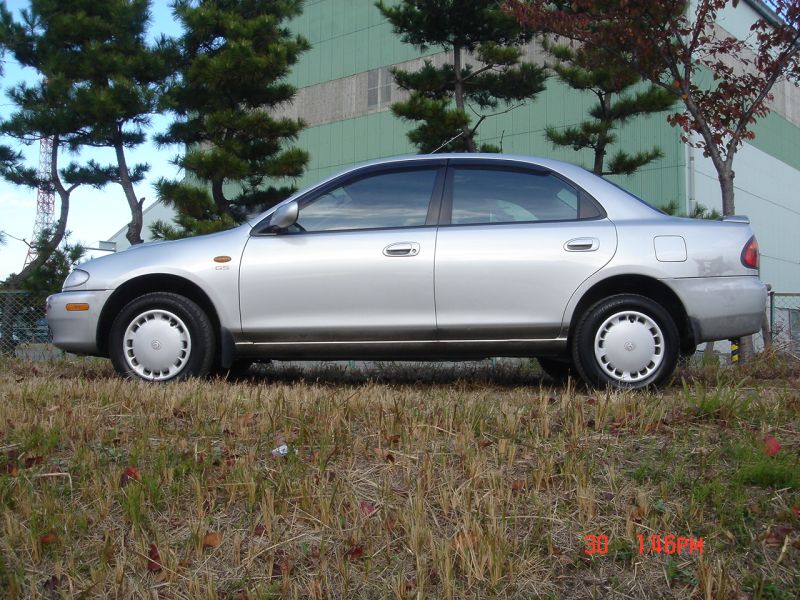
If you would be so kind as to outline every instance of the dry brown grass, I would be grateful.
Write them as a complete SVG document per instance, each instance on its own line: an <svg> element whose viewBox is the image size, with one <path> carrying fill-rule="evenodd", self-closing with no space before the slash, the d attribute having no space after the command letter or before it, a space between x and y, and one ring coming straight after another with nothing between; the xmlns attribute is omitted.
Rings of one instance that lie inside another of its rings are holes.
<svg viewBox="0 0 800 600"><path fill-rule="evenodd" d="M586 393L571 386L553 389L530 368L487 370L474 374L406 367L357 374L342 368L312 372L270 371L242 382L194 381L169 385L147 385L117 379L102 360L40 365L2 360L0 371L0 597L231 598L615 597L624 598L793 598L800 587L800 489L800 394L795 371L773 380L740 379L726 371L685 371L690 378L659 393ZM638 555L637 533L704 537L704 556ZM609 535L609 554L591 557L584 554L585 534ZM783 447L774 458L763 453L763 437L773 434ZM286 458L273 458L272 449L285 442L291 450Z"/></svg>

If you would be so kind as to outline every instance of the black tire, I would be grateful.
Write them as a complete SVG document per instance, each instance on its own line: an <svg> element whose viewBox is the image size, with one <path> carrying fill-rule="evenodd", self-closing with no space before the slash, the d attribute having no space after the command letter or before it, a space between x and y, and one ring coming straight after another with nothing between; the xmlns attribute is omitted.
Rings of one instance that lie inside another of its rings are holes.
<svg viewBox="0 0 800 600"><path fill-rule="evenodd" d="M134 299L125 306L113 322L109 337L109 355L116 371L122 376L152 381L166 381L205 376L212 369L216 345L214 329L206 313L192 300L174 293L156 292L146 294Z"/></svg>
<svg viewBox="0 0 800 600"><path fill-rule="evenodd" d="M622 389L636 389L659 385L673 373L678 360L680 340L676 325L667 311L657 303L647 297L631 294L620 294L602 300L593 305L581 316L572 339L572 355L577 372L590 385L602 388L610 386Z"/></svg>
<svg viewBox="0 0 800 600"><path fill-rule="evenodd" d="M544 373L548 376L555 382L560 384L566 382L570 377L575 378L578 374L572 361L566 358L550 358L538 357L539 364Z"/></svg>

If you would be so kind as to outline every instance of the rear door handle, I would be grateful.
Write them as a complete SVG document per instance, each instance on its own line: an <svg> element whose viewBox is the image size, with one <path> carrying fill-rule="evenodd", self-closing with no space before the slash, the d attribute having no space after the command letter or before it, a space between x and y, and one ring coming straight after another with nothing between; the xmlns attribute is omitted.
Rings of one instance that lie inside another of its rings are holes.
<svg viewBox="0 0 800 600"><path fill-rule="evenodd" d="M383 249L383 254L388 257L416 256L420 250L419 244L414 242L400 242L398 243L391 244Z"/></svg>
<svg viewBox="0 0 800 600"><path fill-rule="evenodd" d="M583 252L596 251L599 247L599 240L596 238L576 238L566 242L564 246L564 250L571 252Z"/></svg>

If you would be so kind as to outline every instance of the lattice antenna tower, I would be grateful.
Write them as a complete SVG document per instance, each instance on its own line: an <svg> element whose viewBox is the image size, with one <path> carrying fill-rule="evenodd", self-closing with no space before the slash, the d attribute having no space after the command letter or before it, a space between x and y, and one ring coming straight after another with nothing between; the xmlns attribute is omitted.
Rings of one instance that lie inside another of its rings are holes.
<svg viewBox="0 0 800 600"><path fill-rule="evenodd" d="M54 220L55 204L55 195L52 183L53 176L52 167L53 138L49 137L43 137L40 142L39 165L38 163L37 177L40 183L37 192L37 209L31 243L25 261L25 267L37 257L36 244L43 233L51 228Z"/></svg>

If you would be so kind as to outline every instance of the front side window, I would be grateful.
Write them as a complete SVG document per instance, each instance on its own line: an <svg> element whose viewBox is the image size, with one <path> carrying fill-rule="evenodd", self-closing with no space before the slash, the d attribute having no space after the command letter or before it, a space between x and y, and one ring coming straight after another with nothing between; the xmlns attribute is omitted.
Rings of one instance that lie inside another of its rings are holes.
<svg viewBox="0 0 800 600"><path fill-rule="evenodd" d="M354 179L302 205L297 223L304 231L311 232L425 226L428 210L438 170L438 168L386 172Z"/></svg>
<svg viewBox="0 0 800 600"><path fill-rule="evenodd" d="M531 171L490 168L462 168L455 168L452 178L452 210L451 223L455 225L574 220L587 217L582 214L580 194L577 190L561 179L551 174Z"/></svg>

